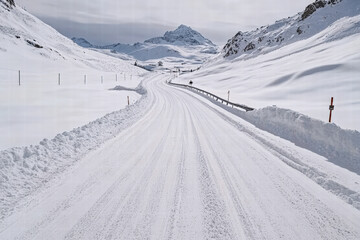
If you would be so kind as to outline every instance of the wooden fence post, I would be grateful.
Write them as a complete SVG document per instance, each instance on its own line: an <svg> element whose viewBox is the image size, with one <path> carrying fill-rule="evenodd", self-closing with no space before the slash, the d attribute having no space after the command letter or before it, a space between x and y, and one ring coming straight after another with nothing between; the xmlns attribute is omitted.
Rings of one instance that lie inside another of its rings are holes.
<svg viewBox="0 0 360 240"><path fill-rule="evenodd" d="M331 97L331 103L329 107L330 112L329 119L329 123L331 123L332 113L332 112L334 109L333 101L333 97Z"/></svg>

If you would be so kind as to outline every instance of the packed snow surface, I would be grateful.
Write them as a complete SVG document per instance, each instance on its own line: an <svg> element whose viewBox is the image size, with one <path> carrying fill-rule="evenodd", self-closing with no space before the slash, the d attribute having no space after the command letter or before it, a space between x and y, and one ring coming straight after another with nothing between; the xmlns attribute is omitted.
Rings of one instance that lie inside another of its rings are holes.
<svg viewBox="0 0 360 240"><path fill-rule="evenodd" d="M238 117L198 95L179 88L171 87L164 82L170 77L161 73L147 76L143 86L148 91L137 103L129 108L109 115L85 126L62 134L51 140L44 141L38 146L7 151L3 162L1 199L4 203L1 210L0 239L124 239L131 237L137 239L207 239L211 238L222 239L359 239L360 205L360 176L328 161L323 157L259 129ZM86 154L88 145L93 149ZM102 139L110 139L101 145Z"/></svg>

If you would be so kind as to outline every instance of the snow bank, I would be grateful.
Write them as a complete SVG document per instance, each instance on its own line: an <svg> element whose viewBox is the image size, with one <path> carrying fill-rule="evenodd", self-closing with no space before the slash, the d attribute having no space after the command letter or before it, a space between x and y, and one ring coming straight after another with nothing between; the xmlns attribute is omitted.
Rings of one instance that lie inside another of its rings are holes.
<svg viewBox="0 0 360 240"><path fill-rule="evenodd" d="M330 162L347 169L360 175L360 132L353 130L344 130L334 124L326 123L309 117L294 111L273 106L246 113L238 113L241 117L261 129L267 131L280 137L289 140L299 146L326 157Z"/></svg>
<svg viewBox="0 0 360 240"><path fill-rule="evenodd" d="M360 132L353 130L345 130L333 123L326 123L292 110L271 106L247 112L223 104L209 97L195 91L191 91L206 98L215 104L238 116L259 128L282 138L290 141L299 146L309 150L327 158L331 162L350 171L360 175Z"/></svg>
<svg viewBox="0 0 360 240"><path fill-rule="evenodd" d="M72 131L59 134L54 138L50 140L44 139L37 145L32 145L25 147L18 147L6 150L0 152L0 220L9 214L10 209L22 198L38 188L64 170L90 151L96 148L101 144L117 135L121 131L130 126L143 116L148 105L147 91L140 86L135 90L143 96L135 104L118 111L109 114L85 125L74 129Z"/></svg>
<svg viewBox="0 0 360 240"><path fill-rule="evenodd" d="M109 90L122 91L133 91L141 95L143 95L147 93L146 89L140 84L139 86L138 86L134 89L122 86L119 86L121 85L115 87Z"/></svg>

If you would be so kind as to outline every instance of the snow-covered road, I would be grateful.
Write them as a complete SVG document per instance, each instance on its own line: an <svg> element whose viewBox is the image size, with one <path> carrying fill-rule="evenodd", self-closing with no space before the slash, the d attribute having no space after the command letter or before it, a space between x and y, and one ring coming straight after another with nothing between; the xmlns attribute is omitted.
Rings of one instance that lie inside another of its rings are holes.
<svg viewBox="0 0 360 240"><path fill-rule="evenodd" d="M196 95L183 89L169 86L165 82L169 76L159 74L144 81L144 86L148 91L150 106L142 119L79 161L60 176L50 182L49 186L28 197L27 203L20 206L0 224L0 239L360 239L360 211L318 184L289 163L302 158L302 170L312 161L315 174L323 171L330 175L332 171L339 175L340 183L342 174L352 174L327 162L321 157L281 139L261 131Z"/></svg>

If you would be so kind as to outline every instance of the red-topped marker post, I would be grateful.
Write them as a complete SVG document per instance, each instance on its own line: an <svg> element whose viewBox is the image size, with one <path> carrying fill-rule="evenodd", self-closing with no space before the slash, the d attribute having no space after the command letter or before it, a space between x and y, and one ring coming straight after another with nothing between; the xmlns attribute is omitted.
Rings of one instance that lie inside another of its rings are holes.
<svg viewBox="0 0 360 240"><path fill-rule="evenodd" d="M333 97L331 97L331 104L329 106L330 113L329 118L329 123L331 123L332 113L332 112L334 109L333 101Z"/></svg>

